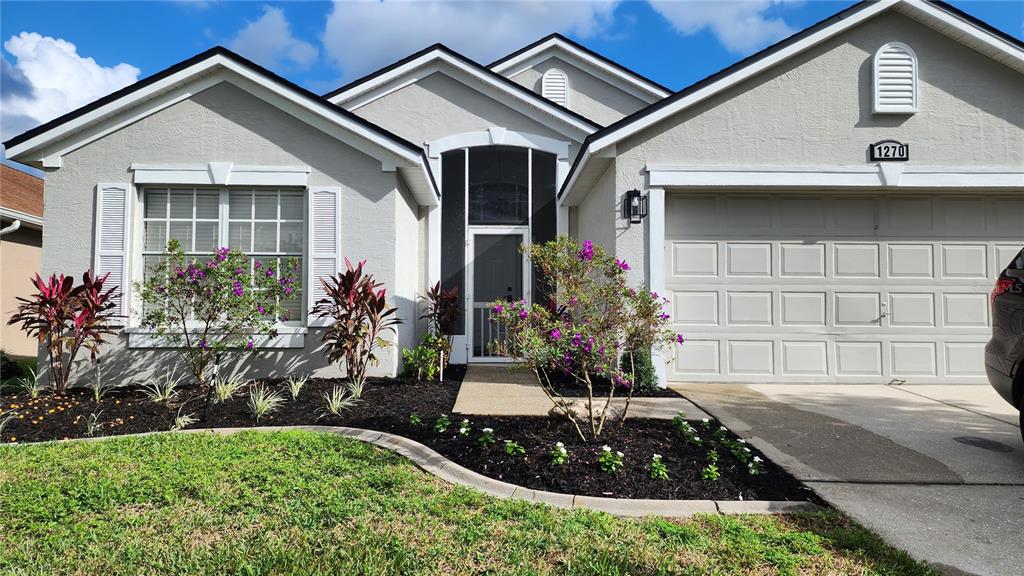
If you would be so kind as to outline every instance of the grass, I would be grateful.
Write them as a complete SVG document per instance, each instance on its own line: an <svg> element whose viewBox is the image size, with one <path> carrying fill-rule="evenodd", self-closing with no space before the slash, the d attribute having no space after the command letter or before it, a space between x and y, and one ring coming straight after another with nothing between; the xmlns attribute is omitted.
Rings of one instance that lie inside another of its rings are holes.
<svg viewBox="0 0 1024 576"><path fill-rule="evenodd" d="M394 454L357 441L326 434L249 432L227 437L200 434L115 438L97 441L0 447L0 574L591 574L595 575L712 574L840 574L929 575L934 574L836 512L791 516L705 516L683 521L617 519L603 513L559 510L523 502L496 500L465 488L453 487L421 471Z"/></svg>

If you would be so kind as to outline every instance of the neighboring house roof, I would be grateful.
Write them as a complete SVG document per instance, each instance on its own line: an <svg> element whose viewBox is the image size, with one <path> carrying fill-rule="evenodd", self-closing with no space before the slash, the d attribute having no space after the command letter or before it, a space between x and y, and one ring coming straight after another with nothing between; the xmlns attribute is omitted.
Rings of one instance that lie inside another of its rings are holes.
<svg viewBox="0 0 1024 576"><path fill-rule="evenodd" d="M540 62L552 56L556 56L592 74L608 83L634 95L650 104L672 94L672 90L621 65L558 33L553 33L490 64L486 67L507 77L512 77Z"/></svg>
<svg viewBox="0 0 1024 576"><path fill-rule="evenodd" d="M435 44L324 95L330 101L351 110L362 106L406 85L403 80L438 63L449 66L449 70L464 75L466 79L472 78L478 84L528 107L580 133L581 138L599 129L601 125L573 111L559 105L460 54L441 44Z"/></svg>
<svg viewBox="0 0 1024 576"><path fill-rule="evenodd" d="M944 2L933 0L865 0L736 63L681 90L673 95L616 122L590 135L583 144L558 195L560 203L567 201L578 178L592 159L608 158L608 152L615 144L665 119L774 66L866 20L889 10L895 10L918 21L1015 70L1024 73L1024 43L957 9Z"/></svg>
<svg viewBox="0 0 1024 576"><path fill-rule="evenodd" d="M26 223L41 226L43 214L43 179L2 163L0 167L0 182L2 189L0 196L0 216L10 219L19 219Z"/></svg>
<svg viewBox="0 0 1024 576"><path fill-rule="evenodd" d="M292 82L223 47L217 46L100 99L4 142L8 156L21 162L59 168L62 155L135 121L193 95L202 89L227 80L239 83L243 89L262 92L276 107L326 132L391 167L397 167L410 175L410 186L418 200L428 204L437 199L439 195L422 148L328 101ZM131 117L119 122L125 114Z"/></svg>

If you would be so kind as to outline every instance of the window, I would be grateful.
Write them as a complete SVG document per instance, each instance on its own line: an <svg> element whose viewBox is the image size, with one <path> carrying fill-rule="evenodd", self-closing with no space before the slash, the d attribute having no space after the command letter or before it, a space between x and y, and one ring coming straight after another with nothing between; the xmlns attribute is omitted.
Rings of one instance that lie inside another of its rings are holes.
<svg viewBox="0 0 1024 576"><path fill-rule="evenodd" d="M543 75L542 80L541 93L543 97L551 101L564 107L568 107L568 78L565 72L557 68L553 68L546 71Z"/></svg>
<svg viewBox="0 0 1024 576"><path fill-rule="evenodd" d="M527 149L501 146L489 146L469 149L468 153L469 165L469 176L468 191L469 203L468 224L473 225L527 225L529 221L529 170Z"/></svg>
<svg viewBox="0 0 1024 576"><path fill-rule="evenodd" d="M877 52L874 59L874 113L908 114L915 113L918 107L917 84L917 63L916 56L909 46L896 42L884 44Z"/></svg>
<svg viewBox="0 0 1024 576"><path fill-rule="evenodd" d="M259 261L264 266L278 270L281 261L293 257L302 263L305 231L304 212L304 193L298 190L251 189L219 189L147 188L144 192L144 242L143 259L146 272L165 255L167 242L176 238L188 255L207 256L222 245L251 255L250 266ZM288 310L291 321L302 322L303 311L301 290L297 290L292 298L282 304Z"/></svg>

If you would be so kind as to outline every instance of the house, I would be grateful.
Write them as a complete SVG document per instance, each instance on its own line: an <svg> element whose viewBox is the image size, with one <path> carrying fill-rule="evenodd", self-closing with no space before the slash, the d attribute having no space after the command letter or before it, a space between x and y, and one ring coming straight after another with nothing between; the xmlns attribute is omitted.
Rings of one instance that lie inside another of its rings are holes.
<svg viewBox="0 0 1024 576"><path fill-rule="evenodd" d="M466 304L452 359L458 362L493 361L485 346L492 336L487 303L502 297L532 298L530 271L516 247L566 233L595 241L632 264L632 279L670 297L673 321L689 340L674 357L659 363L663 378L689 381L786 382L974 382L983 380L982 348L989 335L987 294L998 268L1024 244L1024 44L941 2L888 0L860 3L676 93L556 34L485 66L437 44L320 97L222 48L212 49L6 142L9 156L47 171L43 270L76 273L90 267L113 274L125 286L139 279L169 238L179 238L197 254L222 244L243 249L264 262L291 255L302 257L306 278L293 321L259 345L268 353L248 366L254 376L293 370L331 374L318 350L317 323L300 313L319 296L318 278L337 272L345 257L368 260L368 268L388 287L404 323L396 336L400 347L417 342L416 297L435 281L460 288ZM106 361L141 376L169 361L160 341L131 321L104 353ZM393 374L401 358L393 349L377 370ZM120 304L127 315L139 304L126 297Z"/></svg>
<svg viewBox="0 0 1024 576"><path fill-rule="evenodd" d="M3 273L0 277L0 348L12 356L36 356L38 344L34 338L29 338L15 327L7 325L6 320L18 305L17 297L27 297L32 291L31 278L42 269L43 180L39 177L6 164L0 164L0 265Z"/></svg>

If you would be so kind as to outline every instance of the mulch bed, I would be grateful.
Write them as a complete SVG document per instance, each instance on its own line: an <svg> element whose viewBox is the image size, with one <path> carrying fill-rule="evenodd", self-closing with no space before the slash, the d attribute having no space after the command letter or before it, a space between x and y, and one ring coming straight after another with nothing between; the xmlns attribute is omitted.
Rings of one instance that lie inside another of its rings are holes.
<svg viewBox="0 0 1024 576"><path fill-rule="evenodd" d="M288 400L277 411L265 417L259 425L342 425L390 432L417 440L464 466L488 476L530 488L585 495L624 498L754 500L816 500L812 493L780 468L755 451L765 462L765 474L754 476L724 448L718 448L721 477L714 481L701 479L700 470L706 465L707 447L687 444L668 421L630 419L620 428L613 424L600 442L584 443L564 419L537 417L470 417L472 431L468 438L458 434L462 417L451 413L465 369L453 366L446 373L446 382L421 384L389 379L369 381L361 404L339 417L325 414L324 392L343 382L333 379L311 379L294 402L281 382L277 383ZM152 403L139 389L117 389L96 403L90 390L75 390L63 397L45 395L33 401L24 396L0 395L0 419L14 410L21 416L9 421L2 433L2 442L26 442L85 437L87 420L94 412L102 426L96 435L117 435L170 429L177 413L201 415L203 403L197 396L183 406ZM232 400L212 405L206 419L193 424L192 428L255 426L244 392ZM624 453L624 468L613 474L601 472L596 459L604 444ZM647 467L654 453L661 454L670 475L669 481L650 479ZM550 463L550 452L556 442L563 442L569 453L568 461L559 467ZM497 443L485 449L479 443L480 430L492 427ZM526 449L526 456L507 455L503 440L513 440ZM452 421L446 433L435 432L434 423L444 413ZM194 390L181 390L178 399L196 395ZM409 420L414 412L422 421L417 425Z"/></svg>
<svg viewBox="0 0 1024 576"><path fill-rule="evenodd" d="M586 397L588 393L586 386L573 377L556 372L551 375L551 385L558 394L568 397ZM677 398L681 396L670 388L638 388L632 392L634 398L648 397L667 398ZM606 398L609 392L610 380L603 378L594 378L592 381L593 393L595 397ZM614 398L625 397L629 391L619 386L615 391Z"/></svg>

